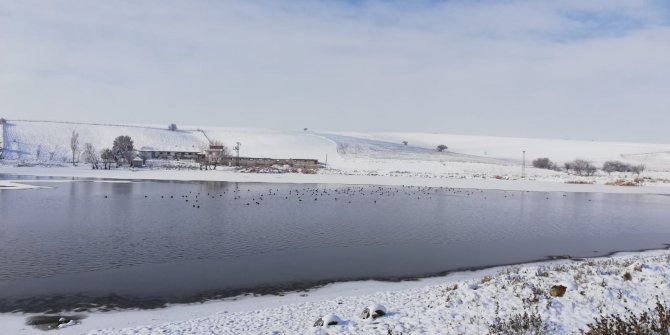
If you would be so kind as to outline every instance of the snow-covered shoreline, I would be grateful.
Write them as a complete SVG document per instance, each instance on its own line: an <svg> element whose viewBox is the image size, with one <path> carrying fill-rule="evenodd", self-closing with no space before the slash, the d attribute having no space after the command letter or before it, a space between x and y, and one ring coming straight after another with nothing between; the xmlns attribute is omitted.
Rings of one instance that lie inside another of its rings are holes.
<svg viewBox="0 0 670 335"><path fill-rule="evenodd" d="M670 300L670 250L657 250L634 253L624 253L581 261L561 260L491 268L477 271L452 273L446 276L394 283L373 281L337 283L307 292L295 292L280 296L243 297L199 304L179 305L157 310L125 311L89 314L82 324L58 330L57 334L155 334L159 333L184 334L322 334L323 329L313 327L314 320L326 314L334 313L346 321L344 325L327 327L328 333L349 334L388 334L388 330L406 333L487 333L489 324L499 317L504 320L525 311L540 315L552 334L571 334L585 328L596 316L614 313L624 313L626 307L637 313L653 307L657 298L664 303ZM4 329L19 334L37 334L43 332L25 325L26 315L6 314L0 316L0 322ZM385 305L390 314L373 322L360 319L361 309L373 302ZM564 297L551 297L548 290L554 285L563 285L568 288ZM627 281L623 275L628 272L633 277Z"/></svg>
<svg viewBox="0 0 670 335"><path fill-rule="evenodd" d="M326 173L314 174L284 173L280 174L262 173L242 173L233 171L159 170L137 169L95 170L85 167L18 167L3 165L0 168L0 174L23 176L111 179L122 180L154 180L251 182L270 183L378 185L385 186L422 186L493 190L551 192L584 192L630 194L670 194L670 184L658 184L658 186L614 186L599 184L572 184L561 181L552 181L528 179L512 179L508 180L491 178L451 178L435 175L365 175Z"/></svg>

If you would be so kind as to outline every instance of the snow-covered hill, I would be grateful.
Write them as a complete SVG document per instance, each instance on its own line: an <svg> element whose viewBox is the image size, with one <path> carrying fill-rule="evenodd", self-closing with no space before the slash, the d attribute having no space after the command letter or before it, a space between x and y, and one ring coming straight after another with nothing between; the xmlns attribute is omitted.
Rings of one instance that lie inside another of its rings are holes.
<svg viewBox="0 0 670 335"><path fill-rule="evenodd" d="M633 143L619 142L552 139L538 139L480 136L444 134L410 133L381 133L371 134L349 133L348 136L372 140L399 143L406 140L409 145L434 150L438 144L444 144L449 146L449 150L461 154L506 160L512 160L519 163L522 159L522 151L526 151L526 157L530 160L541 157L548 157L560 163L580 158L589 160L598 166L608 160L619 160L634 163L642 163L653 169L667 169L670 162L670 144Z"/></svg>
<svg viewBox="0 0 670 335"><path fill-rule="evenodd" d="M99 150L106 148L111 148L114 138L120 135L128 135L133 139L136 147L149 146L155 147L196 149L206 143L206 139L200 132L188 131L170 131L156 127L123 125L93 124L62 122L18 121L8 121L5 127L5 141L4 145L5 157L9 159L66 161L71 160L70 139L73 131L79 133L79 140L81 144L90 143ZM39 148L39 158L37 156Z"/></svg>
<svg viewBox="0 0 670 335"><path fill-rule="evenodd" d="M648 172L670 172L670 144L635 143L516 138L439 134L411 133L344 133L301 131L282 131L262 129L197 126L180 126L178 131L168 131L167 127L146 125L119 125L37 121L23 121L9 120L4 127L4 139L5 157L14 160L66 161L70 159L69 142L72 131L78 131L81 143L91 143L98 149L111 147L113 139L121 134L131 136L137 149L145 146L169 149L200 149L210 141L221 141L232 148L236 142L241 142L241 156L280 158L312 158L323 162L328 161L329 167L348 173L362 173L383 174L404 173L442 175L503 175L514 176L519 174L522 157L522 151L526 150L526 164L539 157L548 157L560 164L578 158L590 160L598 165L607 160L620 160L635 164L645 164ZM558 173L554 171L528 169L529 176L550 179ZM444 152L437 152L436 146L440 144L445 144L450 148ZM37 158L38 147L41 154Z"/></svg>

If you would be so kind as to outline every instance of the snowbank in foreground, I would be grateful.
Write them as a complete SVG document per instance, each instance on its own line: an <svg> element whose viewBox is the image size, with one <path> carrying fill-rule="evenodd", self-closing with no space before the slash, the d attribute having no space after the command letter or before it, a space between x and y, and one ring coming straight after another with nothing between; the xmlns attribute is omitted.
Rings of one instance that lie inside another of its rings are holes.
<svg viewBox="0 0 670 335"><path fill-rule="evenodd" d="M657 299L670 303L670 251L660 250L590 259L578 262L565 260L501 267L412 281L394 283L373 281L338 283L308 292L296 292L281 296L246 297L188 305L178 305L156 310L110 312L88 314L81 324L58 330L58 334L63 335L87 333L99 335L114 334L325 334L324 329L312 327L318 318L328 314L335 314L345 321L345 325L326 327L328 334L389 334L416 334L488 334L488 325L498 317L504 320L524 312L540 315L550 334L576 334L600 314L624 313L626 307L637 313L653 307ZM6 314L0 316L0 325L3 331L20 334L43 334L43 331L24 325L26 315ZM373 321L360 319L360 314L365 307L378 302L386 307L388 314ZM564 285L568 289L563 297L551 297L549 293L552 285ZM631 274L630 281L623 277L627 272Z"/></svg>
<svg viewBox="0 0 670 335"><path fill-rule="evenodd" d="M626 307L637 313L654 307L658 297L662 302L670 302L670 251L654 251L594 259L576 262L567 260L497 268L466 274L470 278L462 279L457 275L429 279L434 284L426 286L426 282L409 283L420 287L348 296L332 296L328 299L295 303L297 296L268 298L260 297L192 306L210 311L213 315L181 321L119 329L92 330L89 334L323 334L326 330L330 334L389 334L412 333L445 334L459 333L472 334L486 334L491 323L498 317L504 320L524 312L535 313L540 316L551 334L576 334L601 314L624 313ZM373 321L360 319L360 312L372 303L381 303L387 308L388 314ZM332 313L344 319L344 325L316 328L312 325L320 317ZM550 287L561 284L568 288L563 297L551 297ZM183 318L188 307L162 311L175 319ZM143 320L134 324L152 324L147 314ZM121 328L129 323L122 317L117 319ZM378 283L381 289L404 283L387 284ZM623 277L627 272L631 275L630 281ZM276 305L282 301L290 304ZM360 283L364 287L371 283ZM95 316L89 321L95 323ZM311 294L319 295L319 290Z"/></svg>

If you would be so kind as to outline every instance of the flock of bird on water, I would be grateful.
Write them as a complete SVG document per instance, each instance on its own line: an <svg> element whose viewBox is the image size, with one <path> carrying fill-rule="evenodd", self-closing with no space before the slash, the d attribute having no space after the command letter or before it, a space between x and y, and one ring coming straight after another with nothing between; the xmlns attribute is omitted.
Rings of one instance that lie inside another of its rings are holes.
<svg viewBox="0 0 670 335"><path fill-rule="evenodd" d="M259 192L248 188L244 190L237 187L231 191L224 191L220 193L204 192L190 192L178 195L160 195L160 199L182 199L186 203L191 204L192 208L201 208L201 199L226 199L239 200L245 206L260 206L264 200L282 197L286 200L294 200L298 202L323 200L330 199L334 201L341 201L347 203L352 203L352 198L359 196L365 197L369 196L374 197L371 203L376 204L379 197L405 196L409 199L432 199L434 195L441 193L454 196L470 196L480 193L484 193L484 190L470 189L460 189L445 187L415 186L399 185L401 186L345 186L333 188L305 187L306 188L284 190L272 188ZM498 191L503 193L503 198L513 198L515 194L528 191ZM483 196L483 200L487 200L487 196ZM144 198L149 198L149 195L144 195ZM103 198L110 198L106 194ZM551 199L546 195L547 200ZM563 197L568 196L563 193Z"/></svg>

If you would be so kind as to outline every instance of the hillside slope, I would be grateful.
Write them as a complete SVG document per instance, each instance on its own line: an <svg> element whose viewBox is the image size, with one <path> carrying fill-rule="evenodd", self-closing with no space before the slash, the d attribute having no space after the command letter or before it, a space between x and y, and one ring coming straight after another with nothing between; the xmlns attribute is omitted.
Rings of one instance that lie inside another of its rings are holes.
<svg viewBox="0 0 670 335"><path fill-rule="evenodd" d="M5 126L5 157L9 159L38 160L71 161L70 140L73 131L79 132L79 140L82 146L86 143L92 143L96 149L111 148L114 138L120 135L129 135L134 141L135 147L149 146L165 148L197 149L207 141L201 133L192 131L171 131L154 127L144 126L114 125L92 124L61 122L21 121L9 121ZM37 157L39 147L40 157Z"/></svg>
<svg viewBox="0 0 670 335"><path fill-rule="evenodd" d="M161 126L88 124L84 123L9 120L5 127L5 158L12 160L35 160L64 162L71 159L69 142L72 131L78 131L81 143L92 143L98 150L111 146L114 138L120 135L131 135L137 149L146 146L155 148L183 150L199 150L211 141L221 141L232 149L236 142L241 142L240 155L253 157L317 159L322 162L328 161L329 167L348 173L370 173L377 174L410 173L442 175L519 175L522 155L521 151L526 150L526 164L539 157L548 157L560 164L576 158L588 159L598 165L607 160L620 160L635 164L646 164L648 172L670 172L670 144L633 143L513 138L440 134L408 133L364 133L285 131L245 128L219 127L180 126L178 131L170 131ZM547 179L560 174L554 171L529 169L529 175ZM450 147L446 152L436 152L435 147L439 144L444 144ZM37 158L38 147L41 154Z"/></svg>

